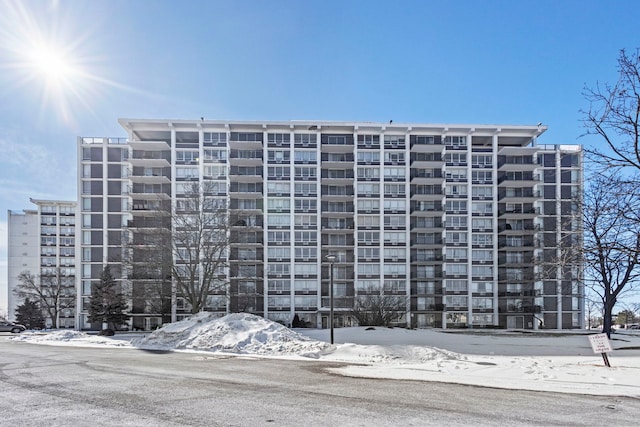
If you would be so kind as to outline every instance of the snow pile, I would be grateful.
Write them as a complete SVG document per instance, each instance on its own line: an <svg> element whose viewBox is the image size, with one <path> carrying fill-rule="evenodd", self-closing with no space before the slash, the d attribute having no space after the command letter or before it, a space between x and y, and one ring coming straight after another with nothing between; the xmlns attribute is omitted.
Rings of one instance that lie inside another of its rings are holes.
<svg viewBox="0 0 640 427"><path fill-rule="evenodd" d="M215 314L203 312L182 321L166 325L133 344L141 348L171 350L175 349L184 350L195 350L214 351L230 353L279 356L288 355L296 355L316 357L331 348L330 344L305 337L280 324L261 317L246 313L237 313L219 317Z"/></svg>
<svg viewBox="0 0 640 427"><path fill-rule="evenodd" d="M126 347L131 347L130 343L127 341L116 340L101 336L91 335L86 333L73 330L58 330L44 333L40 332L34 332L30 333L26 332L11 338L11 340L39 344L58 345L81 344L88 347L97 346L101 347L105 346Z"/></svg>
<svg viewBox="0 0 640 427"><path fill-rule="evenodd" d="M433 347L426 347L406 345L407 346L399 345L386 346L374 345L362 345L347 343L338 346L336 350L330 354L330 359L336 361L355 362L373 364L415 364L431 362L450 362L463 361L468 358L464 355Z"/></svg>

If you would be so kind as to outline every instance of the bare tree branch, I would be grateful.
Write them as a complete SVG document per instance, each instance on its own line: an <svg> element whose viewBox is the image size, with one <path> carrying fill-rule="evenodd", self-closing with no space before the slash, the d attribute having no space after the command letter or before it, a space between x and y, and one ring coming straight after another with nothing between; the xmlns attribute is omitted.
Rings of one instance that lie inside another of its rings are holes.
<svg viewBox="0 0 640 427"><path fill-rule="evenodd" d="M228 285L224 271L228 266L229 231L228 208L225 200L214 196L214 191L207 182L192 184L184 196L178 199L171 214L173 263L172 268L172 275L177 284L178 292L190 306L192 314L205 310L208 306L210 297L217 295L226 297Z"/></svg>
<svg viewBox="0 0 640 427"><path fill-rule="evenodd" d="M604 84L596 84L593 88L585 87L583 93L584 98L589 102L589 109L581 110L585 131L584 135L595 135L601 137L604 142L604 147L584 150L592 159L604 167L621 168L628 167L640 170L640 49L636 49L635 53L628 55L625 50L621 50L618 60L618 67L619 75L618 80L614 85Z"/></svg>
<svg viewBox="0 0 640 427"><path fill-rule="evenodd" d="M37 276L27 271L22 272L18 277L19 282L14 292L17 297L24 299L29 298L40 306L50 320L52 328L57 328L59 317L63 310L70 309L75 307L75 281L72 277L63 275L61 268L56 268L52 275L45 275Z"/></svg>

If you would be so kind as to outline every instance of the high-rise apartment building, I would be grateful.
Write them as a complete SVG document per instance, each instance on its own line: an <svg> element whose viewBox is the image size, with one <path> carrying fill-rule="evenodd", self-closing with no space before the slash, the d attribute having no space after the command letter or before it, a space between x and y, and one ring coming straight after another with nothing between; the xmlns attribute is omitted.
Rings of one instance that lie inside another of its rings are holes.
<svg viewBox="0 0 640 427"><path fill-rule="evenodd" d="M10 319L15 319L15 311L22 301L15 295L14 291L20 283L19 277L24 271L34 276L34 284L61 290L50 292L45 291L43 295L56 295L60 302L60 309L55 320L44 313L47 326L55 325L62 328L74 328L76 311L74 303L76 287L75 215L77 203L72 201L44 200L30 200L38 207L32 210L8 211L8 314Z"/></svg>
<svg viewBox="0 0 640 427"><path fill-rule="evenodd" d="M298 121L280 122L130 120L120 119L128 138L79 138L79 225L81 263L78 284L78 328L89 328L86 307L92 286L107 263L130 297L134 328L152 328L168 318L145 299L150 280L173 280L169 274L146 278L134 272L150 255L169 248L148 236L161 236L167 225L162 213L178 207L192 183L206 184L210 196L227 204L230 221L228 265L224 272L228 288L207 296L207 311L249 311L289 325L295 315L315 327L327 327L330 304L330 266L325 257L334 254L333 299L336 326L353 324L349 313L355 301L375 294L406 301L406 313L398 317L397 323L414 327L488 327L565 329L583 327L583 294L581 265L568 255L581 244L580 203L582 180L582 156L580 146L538 144L546 126L451 125ZM175 321L189 314L189 308L181 296L173 294L171 316Z"/></svg>

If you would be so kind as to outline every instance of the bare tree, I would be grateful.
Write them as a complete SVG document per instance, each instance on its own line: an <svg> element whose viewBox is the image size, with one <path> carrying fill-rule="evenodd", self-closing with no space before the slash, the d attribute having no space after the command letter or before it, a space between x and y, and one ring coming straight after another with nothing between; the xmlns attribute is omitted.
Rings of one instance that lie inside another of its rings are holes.
<svg viewBox="0 0 640 427"><path fill-rule="evenodd" d="M534 276L537 282L542 284L545 294L556 294L558 299L555 304L555 308L549 307L552 311L556 308L560 312L562 305L562 299L566 297L582 299L586 297L583 287L578 285L583 283L582 271L583 255L583 236L582 209L583 202L581 196L577 195L567 202L557 217L548 217L552 224L545 223L543 230L548 231L555 231L555 233L541 233L537 239L537 245L541 249L537 256ZM534 289L532 303L529 307L542 328L545 319L539 314L541 309L540 292ZM562 328L562 316L558 315L557 321L557 327ZM555 324L545 326L555 328ZM555 286L555 291L549 288Z"/></svg>
<svg viewBox="0 0 640 427"><path fill-rule="evenodd" d="M171 282L173 259L172 261L170 218L168 214L166 216L141 218L133 220L130 225L130 232L123 240L124 255L121 260L128 272L128 278L131 284L132 314L144 314L150 316L157 316L163 323L171 321ZM139 324L133 326L140 328Z"/></svg>
<svg viewBox="0 0 640 427"><path fill-rule="evenodd" d="M601 299L596 295L585 295L585 314L587 322L587 329L590 329L599 325L602 323L602 316L603 312Z"/></svg>
<svg viewBox="0 0 640 427"><path fill-rule="evenodd" d="M228 265L229 231L228 208L226 199L217 197L217 188L210 182L191 184L183 195L177 199L171 215L173 264L172 265L172 276L175 281L178 293L190 307L193 314L202 311L208 307L212 298L227 298L227 283L225 271Z"/></svg>
<svg viewBox="0 0 640 427"><path fill-rule="evenodd" d="M399 321L407 311L407 297L403 295L389 295L376 289L372 289L358 295L354 300L354 305L350 313L356 320L360 326L391 326Z"/></svg>
<svg viewBox="0 0 640 427"><path fill-rule="evenodd" d="M605 149L594 148L585 150L591 158L606 167L640 169L640 50L636 49L634 54L627 54L626 50L621 50L618 60L619 77L615 85L605 84L597 84L593 88L585 87L583 94L585 98L589 103L589 109L581 111L584 117L583 122L586 129L585 135L595 135L601 137L605 144Z"/></svg>
<svg viewBox="0 0 640 427"><path fill-rule="evenodd" d="M625 293L632 292L636 281L640 278L640 222L636 217L640 200L636 180L622 180L619 175L594 175L586 192L583 212L585 233L584 240L585 281L591 290L600 297L603 307L603 333L611 334L613 308Z"/></svg>
<svg viewBox="0 0 640 427"><path fill-rule="evenodd" d="M51 328L57 328L59 317L63 310L70 309L75 307L75 282L74 278L63 274L61 268L56 268L51 275L45 275L37 276L27 271L22 272L18 277L19 282L14 292L17 297L24 299L28 298L32 301L36 302L42 309L51 323Z"/></svg>

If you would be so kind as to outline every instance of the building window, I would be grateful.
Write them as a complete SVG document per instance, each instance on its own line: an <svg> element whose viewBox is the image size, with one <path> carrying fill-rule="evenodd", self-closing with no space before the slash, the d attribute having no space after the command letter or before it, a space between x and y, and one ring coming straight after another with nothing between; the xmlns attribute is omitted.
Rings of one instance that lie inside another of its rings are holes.
<svg viewBox="0 0 640 427"><path fill-rule="evenodd" d="M445 203L445 208L448 213L466 213L467 211L467 201L461 200L447 200Z"/></svg>
<svg viewBox="0 0 640 427"><path fill-rule="evenodd" d="M316 151L306 150L296 150L294 153L294 160L297 162L310 162L315 163L317 160L317 153Z"/></svg>
<svg viewBox="0 0 640 427"><path fill-rule="evenodd" d="M484 262L491 262L493 259L493 251L491 250L479 250L476 249L472 250L472 259L473 261Z"/></svg>
<svg viewBox="0 0 640 427"><path fill-rule="evenodd" d="M298 259L304 259L302 260L308 259L313 260L317 259L317 248L313 247L296 247L295 250L295 258Z"/></svg>
<svg viewBox="0 0 640 427"><path fill-rule="evenodd" d="M449 153L445 154L444 159L447 164L454 165L466 165L467 161L467 157L466 153Z"/></svg>
<svg viewBox="0 0 640 427"><path fill-rule="evenodd" d="M474 233L472 236L472 244L475 245L492 245L493 243L493 235L491 234L478 234Z"/></svg>
<svg viewBox="0 0 640 427"><path fill-rule="evenodd" d="M473 265L472 268L472 276L477 277L493 277L493 266L489 266Z"/></svg>
<svg viewBox="0 0 640 427"><path fill-rule="evenodd" d="M294 191L297 196L302 196L315 197L317 194L317 183L300 183L296 182L294 185Z"/></svg>
<svg viewBox="0 0 640 427"><path fill-rule="evenodd" d="M478 298L474 297L473 299L472 297L472 308L475 309L493 309L493 302L494 302L492 298Z"/></svg>
<svg viewBox="0 0 640 427"><path fill-rule="evenodd" d="M268 210L273 211L288 211L290 208L290 202L291 200L287 198L270 198L267 202L267 206Z"/></svg>
<svg viewBox="0 0 640 427"><path fill-rule="evenodd" d="M490 155L474 155L476 154L472 155L472 166L488 167L492 166L493 161L492 160L492 156Z"/></svg>
<svg viewBox="0 0 640 427"><path fill-rule="evenodd" d="M448 309L451 308L463 308L468 306L468 300L467 296L459 295L447 295L446 298L446 304Z"/></svg>
<svg viewBox="0 0 640 427"><path fill-rule="evenodd" d="M227 139L227 134L223 132L204 132L203 139L204 142L209 143L226 143Z"/></svg>
<svg viewBox="0 0 640 427"><path fill-rule="evenodd" d="M385 231L384 234L384 242L388 244L392 244L405 243L406 241L406 236L404 232L393 232Z"/></svg>
<svg viewBox="0 0 640 427"><path fill-rule="evenodd" d="M467 169L465 168L450 168L445 171L445 176L447 179L460 180L466 180L467 176Z"/></svg>
<svg viewBox="0 0 640 427"><path fill-rule="evenodd" d="M294 142L297 144L311 144L315 145L317 142L317 135L315 134L295 134L294 137Z"/></svg>
<svg viewBox="0 0 640 427"><path fill-rule="evenodd" d="M403 199L385 199L384 202L384 210L387 211L398 212L402 212L406 211L406 207L407 201Z"/></svg>
<svg viewBox="0 0 640 427"><path fill-rule="evenodd" d="M270 161L281 162L289 162L290 158L290 153L289 151L279 150L269 150L268 153L268 160ZM296 151L296 161L298 156Z"/></svg>
<svg viewBox="0 0 640 427"><path fill-rule="evenodd" d="M449 275L459 276L468 274L467 273L467 264L457 264L447 263L446 268L446 274Z"/></svg>
<svg viewBox="0 0 640 427"><path fill-rule="evenodd" d="M445 136L443 140L445 145L448 147L466 147L467 143L466 140L466 136Z"/></svg>
<svg viewBox="0 0 640 427"><path fill-rule="evenodd" d="M406 225L406 220L405 216L393 215L385 215L384 218L384 223L385 227L398 228L404 228ZM379 223L379 219L378 217L378 221Z"/></svg>
<svg viewBox="0 0 640 427"><path fill-rule="evenodd" d="M361 211L371 211L376 210L377 212L380 208L380 202L381 201L377 200L363 199L365 200L358 200L357 205L358 203L358 210Z"/></svg>
<svg viewBox="0 0 640 427"><path fill-rule="evenodd" d="M466 248L447 248L446 251L446 259L449 260L466 260L468 257Z"/></svg>
<svg viewBox="0 0 640 427"><path fill-rule="evenodd" d="M317 243L317 232L315 231L297 231L294 233L295 237L295 243L309 244L313 244Z"/></svg>
<svg viewBox="0 0 640 427"><path fill-rule="evenodd" d="M289 243L290 241L290 232L286 231L269 231L268 234L268 242L271 243Z"/></svg>
<svg viewBox="0 0 640 427"><path fill-rule="evenodd" d="M289 143L290 141L290 134L288 133L269 133L267 138L268 142L269 143Z"/></svg>
<svg viewBox="0 0 640 427"><path fill-rule="evenodd" d="M317 209L317 200L315 199L295 199L295 208L296 212L307 212L316 211Z"/></svg>
<svg viewBox="0 0 640 427"><path fill-rule="evenodd" d="M406 173L405 168L384 167L384 175L385 179L399 179L404 180L405 178Z"/></svg>
<svg viewBox="0 0 640 427"><path fill-rule="evenodd" d="M380 184L374 183L358 183L357 186L357 191L358 195L369 195L373 194L378 195L380 192Z"/></svg>
<svg viewBox="0 0 640 427"><path fill-rule="evenodd" d="M290 264L286 263L270 263L268 267L268 274L274 275L289 275L290 273Z"/></svg>
<svg viewBox="0 0 640 427"><path fill-rule="evenodd" d="M472 189L472 197L485 198L492 198L493 196L493 188L488 186L473 186Z"/></svg>
<svg viewBox="0 0 640 427"><path fill-rule="evenodd" d="M286 178L290 177L290 168L288 167L268 167L268 177L271 178Z"/></svg>
<svg viewBox="0 0 640 427"><path fill-rule="evenodd" d="M376 215L377 216L367 215L359 215L357 218L359 228L360 227L376 227L376 228L380 226L380 217Z"/></svg>
<svg viewBox="0 0 640 427"><path fill-rule="evenodd" d="M310 178L315 178L317 175L317 171L315 167L295 167L295 177Z"/></svg>
<svg viewBox="0 0 640 427"><path fill-rule="evenodd" d="M290 257L290 248L286 247L269 247L268 250L267 255L269 259L289 259Z"/></svg>
<svg viewBox="0 0 640 427"><path fill-rule="evenodd" d="M380 170L379 168L369 167L358 167L357 172L358 178L371 179L378 179L380 176Z"/></svg>
<svg viewBox="0 0 640 427"><path fill-rule="evenodd" d="M358 234L358 243L367 244L378 244L379 242L380 237L380 233L376 231L359 231Z"/></svg>
<svg viewBox="0 0 640 427"><path fill-rule="evenodd" d="M417 282L416 287L417 294L435 294L436 292L436 282L430 281L421 281Z"/></svg>
<svg viewBox="0 0 640 427"><path fill-rule="evenodd" d="M492 282L472 282L472 292L477 293L492 293L494 288Z"/></svg>
<svg viewBox="0 0 640 427"><path fill-rule="evenodd" d="M311 227L315 227L317 224L317 217L314 215L295 215L294 219L295 221L295 226Z"/></svg>
<svg viewBox="0 0 640 427"><path fill-rule="evenodd" d="M379 276L380 274L380 264L378 263L359 263L358 266L358 275L361 276Z"/></svg>
<svg viewBox="0 0 640 427"><path fill-rule="evenodd" d="M395 197L404 197L406 194L405 184L384 184L384 193L386 198L386 196Z"/></svg>
<svg viewBox="0 0 640 427"><path fill-rule="evenodd" d="M378 260L380 255L380 249L378 248L362 247L358 249L358 258L362 260Z"/></svg>

